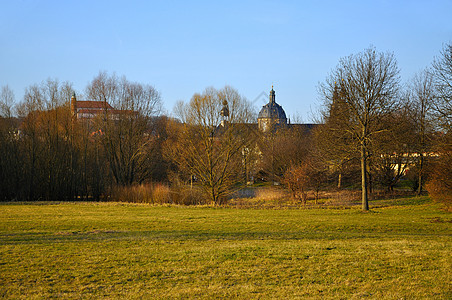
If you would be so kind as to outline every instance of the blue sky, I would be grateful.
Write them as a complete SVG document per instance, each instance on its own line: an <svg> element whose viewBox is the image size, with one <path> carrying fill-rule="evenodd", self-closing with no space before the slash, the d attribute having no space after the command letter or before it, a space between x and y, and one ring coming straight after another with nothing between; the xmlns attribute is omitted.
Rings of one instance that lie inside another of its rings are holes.
<svg viewBox="0 0 452 300"><path fill-rule="evenodd" d="M244 96L255 103L257 110L264 104L273 83L276 94L276 101L283 106L288 116L308 123L320 105L317 86L337 64L340 58L360 51L372 45L380 51L394 52L401 70L402 80L407 81L418 71L428 66L444 45L452 41L452 0L392 1L206 1L36 1L28 0L6 1L0 0L0 86L8 85L13 89L17 101L21 101L26 87L39 83L49 78L72 82L77 93L82 93L89 82L101 71L125 75L129 80L153 85L161 94L165 108L169 114L177 100L188 101L195 92L200 92L211 85L217 88L229 85L235 88ZM266 97L259 97L263 91Z"/></svg>

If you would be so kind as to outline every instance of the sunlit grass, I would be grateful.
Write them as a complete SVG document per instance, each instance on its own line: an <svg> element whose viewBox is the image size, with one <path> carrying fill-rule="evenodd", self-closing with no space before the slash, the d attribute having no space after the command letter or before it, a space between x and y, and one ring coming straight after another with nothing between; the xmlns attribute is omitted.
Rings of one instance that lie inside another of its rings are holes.
<svg viewBox="0 0 452 300"><path fill-rule="evenodd" d="M392 299L451 299L451 276L452 216L431 204L425 200L399 201L398 206L382 207L365 214L358 209L281 209L269 210L171 206L127 205L111 203L66 203L55 205L0 205L0 297L16 299L52 298L303 298L325 299L332 298L350 299L366 297Z"/></svg>

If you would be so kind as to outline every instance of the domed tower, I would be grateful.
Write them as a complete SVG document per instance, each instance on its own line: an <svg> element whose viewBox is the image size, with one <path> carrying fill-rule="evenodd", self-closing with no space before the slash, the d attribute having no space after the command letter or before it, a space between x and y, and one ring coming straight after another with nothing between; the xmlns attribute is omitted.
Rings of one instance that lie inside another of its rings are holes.
<svg viewBox="0 0 452 300"><path fill-rule="evenodd" d="M220 112L221 118L222 116L221 124L224 128L226 126L229 120L229 112L228 103L225 99L223 102L223 107L221 111Z"/></svg>
<svg viewBox="0 0 452 300"><path fill-rule="evenodd" d="M269 99L269 103L263 106L258 116L258 129L264 132L267 132L278 127L282 127L287 125L287 120L286 115L283 109L280 105L276 103L275 98L275 92L272 85L272 89L270 92Z"/></svg>

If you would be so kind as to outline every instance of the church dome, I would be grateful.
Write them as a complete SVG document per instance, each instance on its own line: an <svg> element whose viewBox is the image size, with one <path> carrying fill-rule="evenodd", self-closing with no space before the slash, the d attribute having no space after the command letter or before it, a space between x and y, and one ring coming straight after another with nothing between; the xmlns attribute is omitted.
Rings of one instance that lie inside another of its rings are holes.
<svg viewBox="0 0 452 300"><path fill-rule="evenodd" d="M267 104L263 106L259 113L258 118L268 118L272 119L287 120L285 112L281 106L279 104L275 103L267 103Z"/></svg>
<svg viewBox="0 0 452 300"><path fill-rule="evenodd" d="M258 118L258 119L262 119L266 118L281 121L281 123L287 123L287 120L286 115L284 110L280 105L275 102L275 92L272 87L272 89L270 92L270 102L263 106L259 113Z"/></svg>

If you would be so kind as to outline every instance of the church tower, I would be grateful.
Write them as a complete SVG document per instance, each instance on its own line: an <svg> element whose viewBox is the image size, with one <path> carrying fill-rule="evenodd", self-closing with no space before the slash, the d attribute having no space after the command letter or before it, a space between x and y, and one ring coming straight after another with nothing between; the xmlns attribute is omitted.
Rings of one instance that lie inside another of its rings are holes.
<svg viewBox="0 0 452 300"><path fill-rule="evenodd" d="M283 109L280 105L276 103L275 96L275 92L272 86L269 96L269 102L265 105L264 105L259 113L258 118L258 127L260 131L264 132L268 132L275 129L279 127L283 127L287 125L287 120L286 115Z"/></svg>
<svg viewBox="0 0 452 300"><path fill-rule="evenodd" d="M225 99L223 102L223 107L221 111L220 112L221 118L222 116L221 125L224 127L228 124L229 120L229 110L228 103Z"/></svg>
<svg viewBox="0 0 452 300"><path fill-rule="evenodd" d="M73 92L71 99L71 116L73 121L75 121L77 118L77 102L75 92Z"/></svg>

